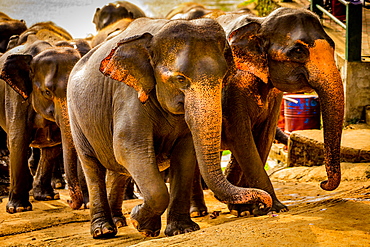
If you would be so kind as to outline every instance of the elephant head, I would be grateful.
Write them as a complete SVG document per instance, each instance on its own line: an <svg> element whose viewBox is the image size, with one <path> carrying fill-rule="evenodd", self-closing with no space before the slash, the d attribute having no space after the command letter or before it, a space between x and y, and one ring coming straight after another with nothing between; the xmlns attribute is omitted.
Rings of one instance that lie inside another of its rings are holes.
<svg viewBox="0 0 370 247"><path fill-rule="evenodd" d="M225 28L238 68L247 70L258 77L263 81L270 84L280 90L286 92L298 92L315 90L318 94L321 102L324 132L325 152L325 163L328 176L328 181L321 182L321 187L326 190L333 190L338 187L341 178L340 165L340 147L344 109L344 95L342 81L334 60L334 41L325 33L317 16L310 11L301 9L279 8L263 19L244 15L234 15L230 23L230 16L221 16L218 20Z"/></svg>
<svg viewBox="0 0 370 247"><path fill-rule="evenodd" d="M35 111L45 119L55 122L61 130L63 150L68 150L63 153L65 165L69 169L65 169L67 182L68 182L72 200L75 205L71 205L72 208L79 208L82 203L82 197L80 188L78 187L77 168L77 155L75 151L70 131L66 100L66 91L69 74L75 64L81 57L78 51L69 47L52 47L42 40L40 45L37 41L30 46L31 51L37 48L33 46L42 45L47 46L47 48L33 56L28 54L13 54L7 57L0 77L5 80L8 84L26 100L30 100Z"/></svg>
<svg viewBox="0 0 370 247"><path fill-rule="evenodd" d="M117 1L114 3L110 3L101 8L97 8L93 18L93 22L96 26L96 30L98 31L119 20L126 18L130 19L134 19L147 16L140 8L133 4L129 2L125 1Z"/></svg>
<svg viewBox="0 0 370 247"><path fill-rule="evenodd" d="M4 53L6 51L7 47L9 41L11 36L15 35L19 35L27 29L25 22L22 20L16 20L11 18L5 14L1 12L0 13L0 52Z"/></svg>
<svg viewBox="0 0 370 247"><path fill-rule="evenodd" d="M138 92L138 98L142 103L146 103L151 94L151 90L155 90L158 102L164 110L173 115L184 115L187 124L192 134L195 150L201 173L210 189L214 191L217 198L221 201L227 203L250 203L263 202L265 206L271 207L271 199L268 193L261 190L235 187L228 182L223 175L220 168L220 147L222 111L221 106L221 98L222 82L229 69L234 66L230 49L225 38L223 29L218 23L210 19L200 19L189 21L170 21L154 35L146 33L121 40L105 59L101 62L100 71L113 79L123 82L132 87Z"/></svg>

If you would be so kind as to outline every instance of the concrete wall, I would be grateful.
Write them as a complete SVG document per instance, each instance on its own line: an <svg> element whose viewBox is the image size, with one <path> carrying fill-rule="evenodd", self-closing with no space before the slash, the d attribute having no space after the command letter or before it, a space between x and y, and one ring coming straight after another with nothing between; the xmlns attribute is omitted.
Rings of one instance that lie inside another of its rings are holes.
<svg viewBox="0 0 370 247"><path fill-rule="evenodd" d="M365 106L370 104L370 62L349 62L343 59L341 56L337 55L337 65L340 70L344 86L345 98L345 122L352 122L356 120L365 119L364 110Z"/></svg>

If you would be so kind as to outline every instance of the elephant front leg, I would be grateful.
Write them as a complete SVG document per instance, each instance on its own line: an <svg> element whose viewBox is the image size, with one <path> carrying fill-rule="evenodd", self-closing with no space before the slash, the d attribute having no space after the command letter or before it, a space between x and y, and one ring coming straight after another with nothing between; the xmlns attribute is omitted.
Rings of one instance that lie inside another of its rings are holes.
<svg viewBox="0 0 370 247"><path fill-rule="evenodd" d="M144 162L147 164L143 164L140 162L146 159L142 159L135 161L137 162L132 161L128 163L132 164L127 168L140 190L145 203L136 206L131 212L130 217L133 225L140 233L146 237L155 237L159 235L161 227L161 216L168 206L169 199L168 190L155 162Z"/></svg>
<svg viewBox="0 0 370 247"><path fill-rule="evenodd" d="M190 209L190 216L193 217L200 217L204 216L208 214L207 207L205 203L202 184L202 180L200 172L198 165L196 165L195 170L193 182L191 198Z"/></svg>
<svg viewBox="0 0 370 247"><path fill-rule="evenodd" d="M270 194L273 200L273 205L270 211L276 212L287 211L287 207L278 200L271 182L264 168L264 163L266 159L262 160L260 153L255 144L253 136L250 132L247 138L237 144L232 146L232 153L235 159L232 159L231 167L228 168L230 174L236 174L238 170L240 171L239 180L236 185L238 186L262 189ZM265 210L261 210L255 205L231 205L232 210L236 210L239 215L248 214L248 212L254 215L266 214ZM277 125L273 125L273 129L274 131ZM269 143L268 139L262 139L263 140ZM268 145L264 148L271 148ZM274 136L274 132L272 132L272 136Z"/></svg>
<svg viewBox="0 0 370 247"><path fill-rule="evenodd" d="M27 154L29 149L27 140L29 140L28 134L20 132L21 133L14 134L10 134L8 139L10 156L9 154L10 178L10 187L9 198L8 202L6 206L6 211L9 213L13 213L27 211L32 210L32 206L29 200L29 192L32 187L32 176L29 170L28 165L28 160Z"/></svg>
<svg viewBox="0 0 370 247"><path fill-rule="evenodd" d="M181 141L176 147L174 151L171 155L170 176L170 192L171 194L167 217L167 226L165 232L166 236L171 236L189 232L195 231L200 229L199 225L190 219L190 198L192 191L193 180L196 162L195 154L191 137L186 139Z"/></svg>
<svg viewBox="0 0 370 247"><path fill-rule="evenodd" d="M52 178L54 166L58 165L58 157L62 154L61 145L58 145L53 147L41 148L39 164L38 164L33 184L33 196L35 200L41 200L39 201L48 200L55 200L60 199L59 193L55 192L52 186Z"/></svg>
<svg viewBox="0 0 370 247"><path fill-rule="evenodd" d="M53 188L56 189L64 189L66 184L65 180L63 177L63 152L60 152L60 154L56 159L55 163L53 167L52 175L52 179L51 183Z"/></svg>

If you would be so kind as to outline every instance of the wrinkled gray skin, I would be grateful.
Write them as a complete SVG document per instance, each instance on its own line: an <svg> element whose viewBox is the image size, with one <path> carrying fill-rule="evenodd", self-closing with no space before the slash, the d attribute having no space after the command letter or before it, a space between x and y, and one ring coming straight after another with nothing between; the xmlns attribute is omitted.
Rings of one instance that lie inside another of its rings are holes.
<svg viewBox="0 0 370 247"><path fill-rule="evenodd" d="M0 123L2 128L7 132L10 155L11 184L10 189L9 201L6 208L9 213L13 213L33 209L29 201L29 190L31 189L32 179L31 174L28 172L27 151L33 139L38 136L37 129L47 127L49 122L55 125L54 121L59 126L63 126L62 116L68 116L61 109L61 104L65 102L67 81L69 73L74 65L81 56L76 50L66 47L54 47L48 42L35 39L30 36L25 44L12 49L6 53L0 58L2 95L0 94L1 103L0 114ZM48 160L42 157L40 158L46 162L40 163L48 166ZM67 180L73 189L73 183L69 179L68 173ZM45 138L45 134L40 134L46 139L53 140L50 136ZM64 94L64 100L57 97ZM41 171L47 173L48 167ZM46 135L50 135L51 131L46 131ZM73 161L77 163L77 155ZM70 160L65 156L65 160ZM50 188L50 180L48 185ZM60 104L53 104L56 102ZM36 173L36 180L38 176Z"/></svg>
<svg viewBox="0 0 370 247"><path fill-rule="evenodd" d="M277 198L270 180L264 168L275 134L283 92L309 92L315 90L320 98L324 128L325 163L329 180L321 183L321 187L326 190L333 190L340 184L340 145L344 108L344 97L342 81L334 60L334 43L324 31L318 18L310 11L299 9L279 8L263 19L246 15L230 14L222 16L217 19L226 31L237 67L249 72L239 70L227 79L224 87L222 103L223 110L222 149L230 149L233 155L232 161L226 172L229 180L235 185L259 188L269 192L273 199L273 211L287 210L286 206L281 203ZM204 214L205 206L202 202L202 195L198 186L193 194L199 197L195 199L193 211L198 211L200 215ZM249 205L232 205L228 207L239 215L243 212L252 210Z"/></svg>
<svg viewBox="0 0 370 247"><path fill-rule="evenodd" d="M90 199L91 233L94 238L111 237L118 233L110 209L123 202L108 200L106 191L105 176L108 169L124 175L131 175L137 184L144 198L144 203L135 207L130 216L135 227L146 236L157 236L161 228L161 216L168 207L166 235L173 235L198 230L199 226L190 219L189 211L192 180L197 156L202 175L208 185L221 201L238 203L249 202L263 202L266 209L270 208L272 201L268 194L263 191L233 187L222 174L219 164L220 137L221 131L221 83L233 61L222 29L214 20L174 21L141 18L136 20L122 33L92 50L78 62L71 73L67 90L68 107L73 138L88 184ZM170 165L170 196L160 173Z"/></svg>

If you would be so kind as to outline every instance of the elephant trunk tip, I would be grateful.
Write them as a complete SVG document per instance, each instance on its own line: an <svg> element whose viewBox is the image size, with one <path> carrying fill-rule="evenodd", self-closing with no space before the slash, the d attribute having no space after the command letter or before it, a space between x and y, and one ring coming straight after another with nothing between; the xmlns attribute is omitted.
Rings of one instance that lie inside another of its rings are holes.
<svg viewBox="0 0 370 247"><path fill-rule="evenodd" d="M328 166L326 163L327 172L328 176L328 180L324 181L323 180L320 184L320 186L323 190L330 191L334 190L340 185L341 179L341 175L340 162L336 162L334 163L339 165L332 166Z"/></svg>
<svg viewBox="0 0 370 247"><path fill-rule="evenodd" d="M339 186L340 182L340 178L337 180L332 180L328 181L330 180L322 181L320 184L320 186L323 190L330 191L334 190Z"/></svg>
<svg viewBox="0 0 370 247"><path fill-rule="evenodd" d="M240 192L232 196L232 198L222 200L218 199L222 202L227 204L231 203L232 204L255 204L259 205L259 209L261 209L264 211L268 211L271 207L272 209L273 201L271 195L267 192L263 190L259 189L251 188L240 188L241 190L241 194Z"/></svg>
<svg viewBox="0 0 370 247"><path fill-rule="evenodd" d="M80 209L84 202L83 197L83 195L81 189L74 190L70 189L69 192L71 200L69 200L67 201L69 205L73 210L77 210Z"/></svg>

